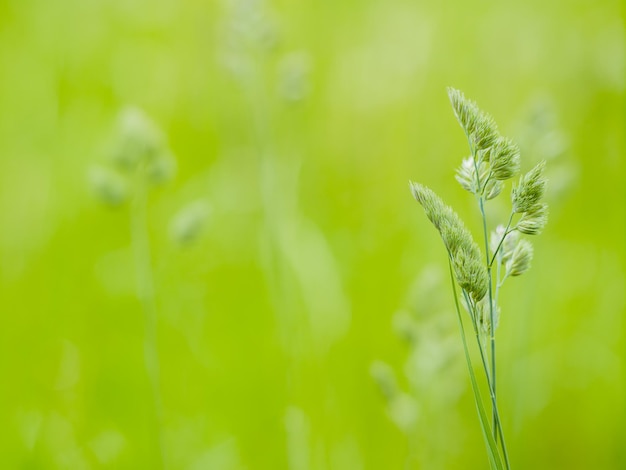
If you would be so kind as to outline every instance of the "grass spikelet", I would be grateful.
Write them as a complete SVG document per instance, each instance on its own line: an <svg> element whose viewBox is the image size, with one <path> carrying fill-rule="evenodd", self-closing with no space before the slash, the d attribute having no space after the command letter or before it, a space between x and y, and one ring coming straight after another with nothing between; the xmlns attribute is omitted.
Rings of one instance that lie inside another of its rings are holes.
<svg viewBox="0 0 626 470"><path fill-rule="evenodd" d="M512 199L513 211L516 213L521 213L529 211L543 198L547 181L543 175L545 166L545 162L542 161L527 173L521 177L518 185L512 190Z"/></svg>

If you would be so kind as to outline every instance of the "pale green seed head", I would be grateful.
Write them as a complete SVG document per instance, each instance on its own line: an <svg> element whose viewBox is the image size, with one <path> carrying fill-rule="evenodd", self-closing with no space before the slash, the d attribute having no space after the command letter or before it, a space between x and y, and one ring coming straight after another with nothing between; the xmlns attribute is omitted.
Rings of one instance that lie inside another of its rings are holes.
<svg viewBox="0 0 626 470"><path fill-rule="evenodd" d="M412 316L411 313L405 310L400 310L393 316L393 328L396 335L411 344L416 343L420 330Z"/></svg>
<svg viewBox="0 0 626 470"><path fill-rule="evenodd" d="M488 114L482 111L480 111L477 117L476 122L475 129L470 133L470 137L474 145L475 149L479 151L479 155L481 155L481 159L485 158L486 152L480 152L485 151L494 145L499 137L497 125L492 117Z"/></svg>
<svg viewBox="0 0 626 470"><path fill-rule="evenodd" d="M500 263L504 264L510 259L516 247L520 237L518 232L512 231L507 234L503 241L502 240L505 235L505 227L502 225L498 225L494 231L492 231L490 239L490 247L491 253L495 253L497 249L497 258ZM500 246L499 251L498 246Z"/></svg>
<svg viewBox="0 0 626 470"><path fill-rule="evenodd" d="M490 169L487 161L481 161L476 164L471 156L464 159L461 165L457 170L455 177L456 179L464 189L475 195L480 195L484 194L488 200L495 198L500 194L503 188L503 184L495 178L489 177ZM485 181L487 182L485 186Z"/></svg>
<svg viewBox="0 0 626 470"><path fill-rule="evenodd" d="M464 189L474 194L476 190L476 172L472 156L463 159L461 166L457 170L455 177L456 179Z"/></svg>
<svg viewBox="0 0 626 470"><path fill-rule="evenodd" d="M490 192L497 193L497 185L494 179L489 180L486 188L484 188L484 184L488 177L490 169L488 163L485 161L480 161L475 163L473 157L469 156L463 160L461 165L457 170L455 177L464 189L475 195L480 195L484 190L487 194ZM498 194L492 195L493 198Z"/></svg>
<svg viewBox="0 0 626 470"><path fill-rule="evenodd" d="M475 244L470 234L457 214L448 206L429 188L418 183L411 182L410 187L414 197L422 206L427 216L440 233L448 251L454 253L462 248L469 252L474 252L473 247ZM480 257L479 251L476 247L476 251Z"/></svg>
<svg viewBox="0 0 626 470"><path fill-rule="evenodd" d="M493 118L487 113L482 111L474 101L467 99L463 93L456 89L449 87L447 92L457 120L470 139L478 155L478 159L482 161L484 155L483 151L491 147L496 141L498 137L498 128Z"/></svg>
<svg viewBox="0 0 626 470"><path fill-rule="evenodd" d="M502 260L504 264L512 257L515 250L521 238L519 232L515 231L510 231L506 237L503 243L502 250Z"/></svg>
<svg viewBox="0 0 626 470"><path fill-rule="evenodd" d="M121 171L130 175L140 172L150 184L160 184L172 179L176 169L176 162L168 148L165 137L158 127L141 109L130 107L122 111L118 119L117 130L111 148L109 157L113 164Z"/></svg>
<svg viewBox="0 0 626 470"><path fill-rule="evenodd" d="M389 365L381 361L374 361L370 367L370 374L379 387L382 393L387 400L392 400L398 393L398 388L394 371Z"/></svg>
<svg viewBox="0 0 626 470"><path fill-rule="evenodd" d="M468 136L475 131L480 111L474 102L467 99L463 93L459 90L449 87L448 90L448 95L457 120Z"/></svg>
<svg viewBox="0 0 626 470"><path fill-rule="evenodd" d="M128 197L128 186L126 180L116 172L107 168L98 166L93 168L89 171L89 181L93 191L98 198L107 205L114 206L120 205L126 201Z"/></svg>
<svg viewBox="0 0 626 470"><path fill-rule="evenodd" d="M485 267L479 258L477 259L474 253L468 252L463 249L459 249L452 257L454 270L457 281L461 287L468 292L475 301L479 301L486 295L488 288L488 275Z"/></svg>
<svg viewBox="0 0 626 470"><path fill-rule="evenodd" d="M547 181L543 175L543 171L546 163L542 161L527 173L521 177L518 185L512 190L512 199L513 211L517 213L526 212L536 205L544 196Z"/></svg>
<svg viewBox="0 0 626 470"><path fill-rule="evenodd" d="M520 156L519 147L513 143L509 138L499 137L494 145L489 151L489 161L493 175L496 180L503 181L512 178L519 171L520 161Z"/></svg>
<svg viewBox="0 0 626 470"><path fill-rule="evenodd" d="M533 248L531 243L524 239L520 239L518 242L516 247L506 265L506 271L509 276L518 276L524 273L530 268L533 255Z"/></svg>
<svg viewBox="0 0 626 470"><path fill-rule="evenodd" d="M490 179L486 185L485 192L487 200L491 200L498 196L501 192L504 186L502 182L495 179Z"/></svg>
<svg viewBox="0 0 626 470"><path fill-rule="evenodd" d="M488 334L491 330L491 311L489 307L489 299L486 295L482 300L476 303L477 320L480 328L484 334ZM499 321L501 309L496 305L494 298L492 306L494 319L494 331L499 325Z"/></svg>
<svg viewBox="0 0 626 470"><path fill-rule="evenodd" d="M415 430L415 423L416 423L419 417L419 408L415 400L411 395L401 391L393 400L388 403L388 413L390 418L398 428L407 434Z"/></svg>
<svg viewBox="0 0 626 470"><path fill-rule="evenodd" d="M468 231L461 225L446 219L441 228L440 233L445 246L450 253L455 253L461 250L469 253L473 253L475 252L472 238Z"/></svg>
<svg viewBox="0 0 626 470"><path fill-rule="evenodd" d="M110 157L113 162L121 169L128 171L134 171L137 166L147 164L157 157L164 147L164 139L161 133L157 127L140 108L128 107L121 112L118 121L115 139Z"/></svg>
<svg viewBox="0 0 626 470"><path fill-rule="evenodd" d="M528 211L524 212L519 222L517 223L516 228L519 232L529 235L535 235L540 234L547 223L548 217L548 206L544 203L538 203L531 207Z"/></svg>
<svg viewBox="0 0 626 470"><path fill-rule="evenodd" d="M501 241L505 234L506 229L505 229L504 225L500 224L491 232L489 246L491 253L495 253Z"/></svg>
<svg viewBox="0 0 626 470"><path fill-rule="evenodd" d="M151 184L158 185L163 184L173 179L176 173L177 167L176 161L172 154L167 149L163 149L155 158L146 165L146 175Z"/></svg>
<svg viewBox="0 0 626 470"><path fill-rule="evenodd" d="M411 182L410 187L414 197L423 207L427 216L438 230L449 253L455 270L455 274L460 286L469 292L475 300L480 300L486 293L488 286L488 277L486 268L482 263L482 258L480 250L462 221L454 211L448 206L430 189L418 183Z"/></svg>
<svg viewBox="0 0 626 470"><path fill-rule="evenodd" d="M176 243L181 246L189 245L198 239L204 230L211 211L211 209L207 202L203 200L199 200L191 203L184 207L175 215L170 224L170 237Z"/></svg>
<svg viewBox="0 0 626 470"><path fill-rule="evenodd" d="M439 231L440 229L443 215L446 211L446 207L442 200L430 189L418 183L410 182L410 188L414 197L422 206L428 218Z"/></svg>

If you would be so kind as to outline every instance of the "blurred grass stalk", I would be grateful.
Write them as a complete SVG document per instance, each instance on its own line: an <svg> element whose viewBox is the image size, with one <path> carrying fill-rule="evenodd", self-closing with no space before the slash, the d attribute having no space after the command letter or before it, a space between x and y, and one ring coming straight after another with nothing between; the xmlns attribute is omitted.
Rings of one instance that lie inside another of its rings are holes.
<svg viewBox="0 0 626 470"><path fill-rule="evenodd" d="M225 26L224 57L227 66L242 92L244 105L249 117L250 144L254 151L259 169L259 188L262 228L259 234L260 261L276 320L276 327L286 361L285 388L288 399L284 417L288 467L293 470L314 467L328 458L326 449L332 445L327 436L318 434L310 422L315 410L298 403L302 388L302 371L305 364L321 376L327 368L327 357L330 346L346 333L350 321L348 301L343 291L336 261L325 234L301 212L298 202L300 188L301 144L292 137L298 133L299 124L294 114L308 94L309 55L305 52L284 52L280 46L279 31L273 21L271 12L264 3L239 0L231 3ZM324 422L333 416L329 403L330 390L326 389L321 412ZM281 128L286 123L281 112L289 112L289 128ZM316 440L318 453L312 450Z"/></svg>
<svg viewBox="0 0 626 470"><path fill-rule="evenodd" d="M148 199L150 187L168 181L174 174L175 162L166 145L165 137L157 127L139 108L125 108L119 116L118 127L111 146L106 166L96 168L92 173L92 183L98 195L107 205L118 206L130 201L130 231L136 281L136 293L142 307L144 319L144 333L143 344L145 369L149 381L156 423L154 427L159 450L159 468L168 469L166 448L163 432L163 422L164 412L161 391L160 364L158 350L158 313L148 225Z"/></svg>
<svg viewBox="0 0 626 470"><path fill-rule="evenodd" d="M164 438L162 429L163 419L163 407L160 382L160 364L158 352L158 335L157 324L158 312L156 303L147 216L147 202L148 190L144 175L146 170L139 167L136 177L135 192L130 213L131 237L134 258L137 292L137 297L141 303L144 315L144 358L146 370L150 385L154 409L157 422L156 431L160 457L160 468L167 468Z"/></svg>

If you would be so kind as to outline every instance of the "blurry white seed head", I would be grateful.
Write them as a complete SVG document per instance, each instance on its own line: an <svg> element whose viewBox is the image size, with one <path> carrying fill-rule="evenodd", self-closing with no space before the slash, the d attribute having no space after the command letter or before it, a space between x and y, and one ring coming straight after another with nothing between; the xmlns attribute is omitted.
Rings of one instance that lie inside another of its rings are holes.
<svg viewBox="0 0 626 470"><path fill-rule="evenodd" d="M157 157L150 162L146 167L146 171L148 179L151 183L157 185L165 183L172 180L174 178L177 169L176 160L168 150L164 150L159 153Z"/></svg>
<svg viewBox="0 0 626 470"><path fill-rule="evenodd" d="M199 200L191 203L182 208L173 218L170 225L170 236L172 240L180 246L189 245L198 239L204 230L211 211L209 204L203 200Z"/></svg>
<svg viewBox="0 0 626 470"><path fill-rule="evenodd" d="M381 392L388 401L392 400L397 395L398 391L395 374L389 365L381 361L374 361L370 367L370 374L371 376L377 384Z"/></svg>
<svg viewBox="0 0 626 470"><path fill-rule="evenodd" d="M128 185L124 178L116 172L107 168L99 166L95 166L90 169L88 177L91 188L95 195L103 202L108 205L115 206L120 205L126 201L128 196Z"/></svg>
<svg viewBox="0 0 626 470"><path fill-rule="evenodd" d="M159 155L165 147L163 136L158 128L142 110L136 107L127 107L122 110L118 118L117 128L110 155L112 162L121 169L128 171L133 171L140 165L147 165Z"/></svg>
<svg viewBox="0 0 626 470"><path fill-rule="evenodd" d="M417 339L418 333L418 328L415 321L412 317L411 313L405 310L400 310L393 316L393 329L397 336L410 343L414 343Z"/></svg>
<svg viewBox="0 0 626 470"><path fill-rule="evenodd" d="M518 276L524 273L530 268L533 255L533 248L531 243L524 239L520 239L516 247L506 265L506 271L508 276Z"/></svg>

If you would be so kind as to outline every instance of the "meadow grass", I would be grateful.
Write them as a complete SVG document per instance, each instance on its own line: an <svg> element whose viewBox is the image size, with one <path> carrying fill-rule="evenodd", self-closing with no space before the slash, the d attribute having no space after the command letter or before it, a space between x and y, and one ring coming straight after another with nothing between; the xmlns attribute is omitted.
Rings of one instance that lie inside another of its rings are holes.
<svg viewBox="0 0 626 470"><path fill-rule="evenodd" d="M414 197L423 207L428 218L440 233L447 252L454 302L477 411L492 468L510 470L510 465L497 398L496 333L500 315L498 300L501 287L509 277L519 276L529 269L533 254L532 245L519 234L538 235L547 223L547 206L542 200L545 192L546 180L543 175L545 164L541 162L527 173L521 176L511 192L511 212L505 225L497 225L489 235L489 225L485 208L486 203L501 194L505 182L518 174L520 166L520 150L513 141L500 135L494 119L456 89L449 88L448 93L455 115L466 135L471 154L463 161L455 177L462 187L474 195L480 212L484 255L459 216L430 189L418 183L409 183ZM472 332L475 338L483 374L487 384L491 414L491 420L481 394L479 381L473 363L467 338ZM469 315L471 332L466 331L461 304Z"/></svg>

